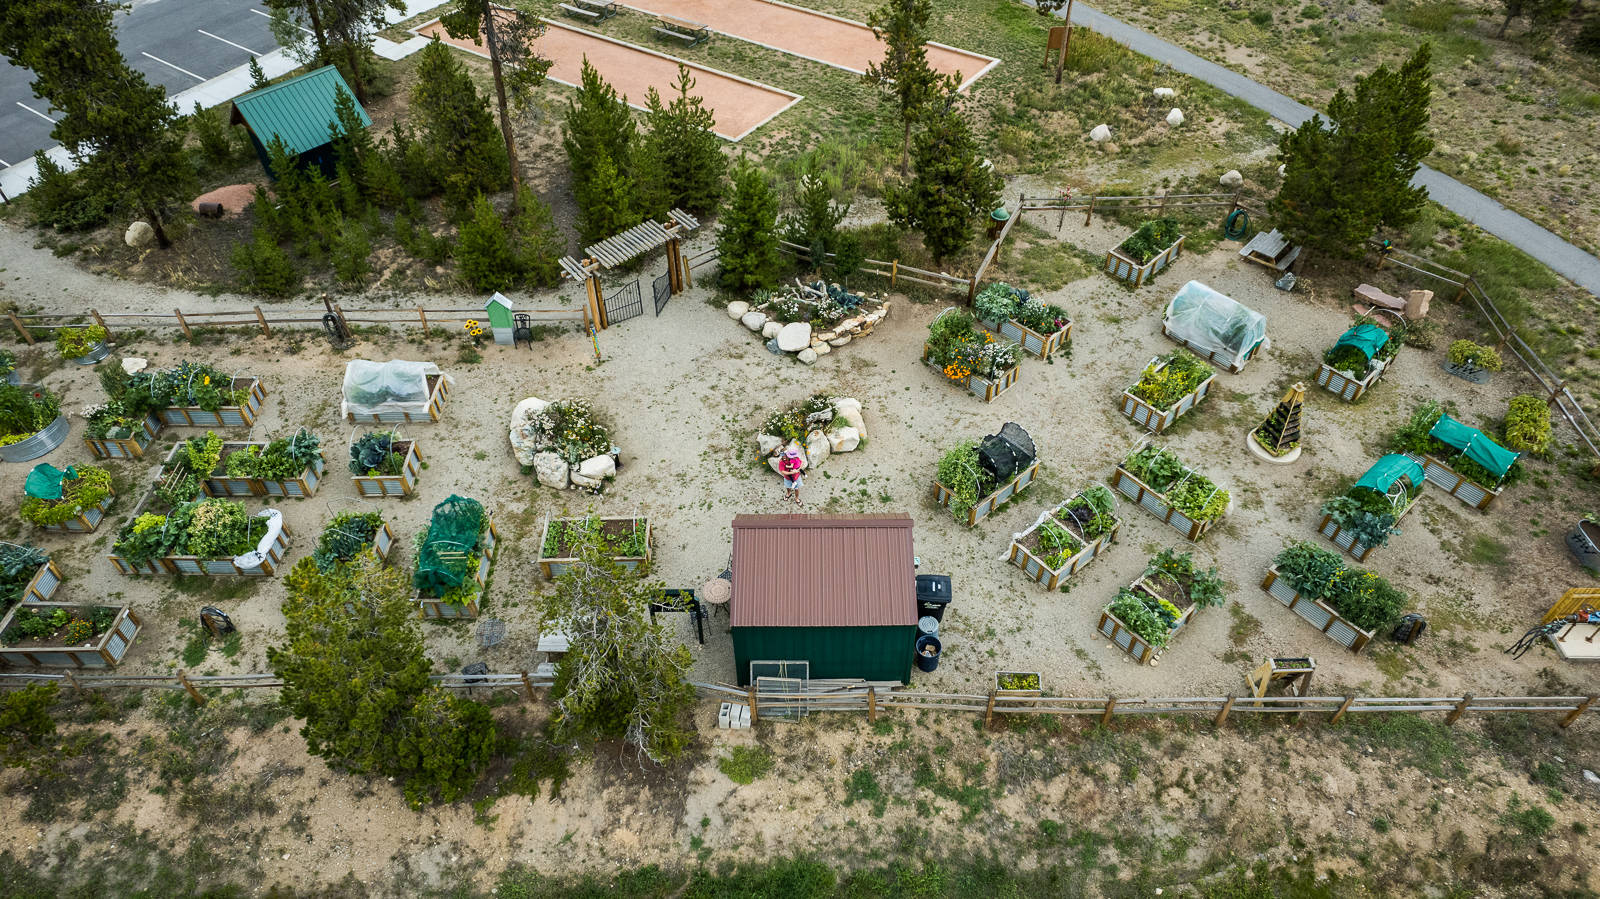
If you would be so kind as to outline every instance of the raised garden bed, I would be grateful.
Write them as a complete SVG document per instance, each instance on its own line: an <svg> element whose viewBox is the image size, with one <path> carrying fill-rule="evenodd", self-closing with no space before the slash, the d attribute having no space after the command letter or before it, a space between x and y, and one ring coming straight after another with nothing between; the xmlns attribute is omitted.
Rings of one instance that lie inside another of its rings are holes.
<svg viewBox="0 0 1600 899"><path fill-rule="evenodd" d="M1381 458L1344 494L1325 503L1322 508L1323 516L1317 531L1359 561L1364 561L1377 546L1386 545L1390 535L1398 531L1398 523L1411 508L1422 489L1423 471L1420 464L1400 454L1390 454Z"/></svg>
<svg viewBox="0 0 1600 899"><path fill-rule="evenodd" d="M428 528L418 535L417 567L413 579L420 617L436 619L477 618L480 610L480 601L487 589L498 542L498 534L491 515L477 501L453 495L434 508Z"/></svg>
<svg viewBox="0 0 1600 899"><path fill-rule="evenodd" d="M1103 269L1114 278L1136 288L1141 286L1181 256L1185 237L1179 233L1175 220L1163 218L1148 221L1120 244L1107 252Z"/></svg>
<svg viewBox="0 0 1600 899"><path fill-rule="evenodd" d="M578 519L554 519L547 521L541 537L541 549L538 564L544 576L552 580L563 574L569 566L579 561L575 551L584 539L597 536L615 563L631 571L637 571L651 561L653 536L648 517L621 516L617 517L594 517Z"/></svg>
<svg viewBox="0 0 1600 899"><path fill-rule="evenodd" d="M1153 357L1144 370L1139 381L1123 392L1120 407L1122 412L1136 423L1155 433L1162 432L1209 394L1215 380L1215 372L1210 366L1184 351L1180 350L1163 357Z"/></svg>
<svg viewBox="0 0 1600 899"><path fill-rule="evenodd" d="M444 402L450 391L450 380L434 364L399 360L381 363L355 359L347 365L343 386L342 413L349 423L381 424L435 422L440 420Z"/></svg>
<svg viewBox="0 0 1600 899"><path fill-rule="evenodd" d="M391 433L368 433L350 446L351 460L349 466L355 486L363 497L406 496L415 492L423 462L418 443L413 440L396 439Z"/></svg>
<svg viewBox="0 0 1600 899"><path fill-rule="evenodd" d="M974 307L977 320L990 330L1017 344L1026 352L1042 360L1047 360L1071 339L1072 322L1063 308L1033 299L1028 293L1001 282L989 286L975 296Z"/></svg>
<svg viewBox="0 0 1600 899"><path fill-rule="evenodd" d="M293 438L270 441L221 442L218 460L207 475L199 479L199 488L207 497L254 497L258 496L307 497L315 493L320 483L325 467L314 435L300 434ZM182 465L188 466L192 456L186 453L187 441L175 446L168 455L158 476L165 477ZM298 475L283 478L282 473L297 468ZM267 477L253 476L265 472Z"/></svg>
<svg viewBox="0 0 1600 899"><path fill-rule="evenodd" d="M1225 599L1223 582L1215 568L1203 570L1194 565L1191 553L1179 554L1168 548L1151 559L1144 573L1103 609L1096 629L1140 664L1157 661L1171 641L1199 609L1221 605Z"/></svg>
<svg viewBox="0 0 1600 899"><path fill-rule="evenodd" d="M45 603L52 599L64 580L63 575L51 560L43 556L43 551L30 547L17 547L6 543L5 548L12 553L26 553L43 560L31 569L25 563L32 559L7 558L4 571L16 570L15 574L7 576L0 570L0 609L8 608L18 601L28 603Z"/></svg>
<svg viewBox="0 0 1600 899"><path fill-rule="evenodd" d="M1345 564L1340 555L1305 542L1288 547L1276 557L1261 584L1261 588L1331 639L1354 652L1360 652L1377 632L1394 624L1405 606L1406 597L1381 577Z"/></svg>
<svg viewBox="0 0 1600 899"><path fill-rule="evenodd" d="M123 526L108 558L122 575L163 574L260 577L274 577L287 555L292 531L276 509L250 517L240 503L222 499L206 499L180 505L168 515L140 514ZM280 524L276 534L272 534L274 520ZM259 557L259 564L249 564Z"/></svg>
<svg viewBox="0 0 1600 899"><path fill-rule="evenodd" d="M92 324L82 327L58 327L56 335L56 346L62 359L69 360L81 365L92 365L104 359L110 354L110 349L105 342L108 336L107 329L99 324Z"/></svg>
<svg viewBox="0 0 1600 899"><path fill-rule="evenodd" d="M77 478L61 480L62 489L60 499L43 499L33 496L25 496L20 509L20 517L37 528L47 531L71 533L92 533L104 519L116 497L109 473L95 468L86 467L76 470Z"/></svg>
<svg viewBox="0 0 1600 899"><path fill-rule="evenodd" d="M326 571L354 560L358 554L371 547L379 560L386 560L394 544L394 534L388 522L376 511L345 510L337 513L323 529L312 556L319 569Z"/></svg>
<svg viewBox="0 0 1600 899"><path fill-rule="evenodd" d="M1317 377L1317 383L1346 402L1353 402L1361 398L1387 371L1403 343L1404 333L1403 325L1386 330L1375 323L1363 321L1348 329L1324 355Z"/></svg>
<svg viewBox="0 0 1600 899"><path fill-rule="evenodd" d="M1112 486L1161 521L1178 531L1186 540L1196 541L1227 514L1231 506L1231 498L1228 491L1217 486L1204 475L1188 468L1168 449L1151 445L1135 450L1114 471Z"/></svg>
<svg viewBox="0 0 1600 899"><path fill-rule="evenodd" d="M30 461L54 450L65 441L70 431L70 421L61 412L59 399L49 390L37 385L17 385L5 384L0 386L0 423L0 461L17 463Z"/></svg>
<svg viewBox="0 0 1600 899"><path fill-rule="evenodd" d="M89 423L84 443L96 459L137 459L142 457L145 451L160 432L163 423L155 413L148 413L142 419L126 417L117 414L108 404L90 408L88 416Z"/></svg>
<svg viewBox="0 0 1600 899"><path fill-rule="evenodd" d="M1428 401L1418 407L1409 421L1396 434L1391 443L1391 448L1422 466L1425 478L1470 507L1486 513L1505 490L1527 478L1527 470L1519 454L1508 465L1506 460L1514 455L1491 438L1448 417L1436 402Z"/></svg>
<svg viewBox="0 0 1600 899"><path fill-rule="evenodd" d="M173 426L218 428L235 427L248 427L254 424L260 413L260 407L267 393L258 378L229 378L229 402L210 410L201 406L175 405L156 410L163 424Z"/></svg>
<svg viewBox="0 0 1600 899"><path fill-rule="evenodd" d="M986 402L992 402L1017 382L1019 349L1017 345L994 337L978 328L975 317L952 306L940 313L929 325L929 338L925 344L922 359L936 374L963 387Z"/></svg>
<svg viewBox="0 0 1600 899"><path fill-rule="evenodd" d="M68 603L22 603L0 620L0 664L16 667L110 668L121 661L142 627L142 620L127 606L108 606Z"/></svg>
<svg viewBox="0 0 1600 899"><path fill-rule="evenodd" d="M1006 423L998 434L985 437L982 441L964 440L945 452L940 461L934 483L936 504L949 508L954 519L970 527L992 514L1034 482L1037 477L1039 465L1031 436L1016 423ZM1003 464L1011 476L1003 481L995 476ZM988 466L983 463L982 457L986 453L992 461Z"/></svg>
<svg viewBox="0 0 1600 899"><path fill-rule="evenodd" d="M1187 281L1165 308L1162 323L1164 335L1207 362L1235 374L1241 373L1246 364L1267 344L1265 317L1199 281Z"/></svg>
<svg viewBox="0 0 1600 899"><path fill-rule="evenodd" d="M1122 522L1114 514L1114 499L1108 489L1097 485L1042 513L1032 526L1020 534L1014 536L1010 546L1008 561L1023 570L1026 575L1049 590L1057 589L1062 583L1109 549L1118 536Z"/></svg>

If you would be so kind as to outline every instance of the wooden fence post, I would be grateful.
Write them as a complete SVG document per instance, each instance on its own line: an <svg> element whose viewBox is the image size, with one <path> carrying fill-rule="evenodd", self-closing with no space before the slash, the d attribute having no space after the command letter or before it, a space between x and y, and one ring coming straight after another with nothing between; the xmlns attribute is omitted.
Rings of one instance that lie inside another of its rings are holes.
<svg viewBox="0 0 1600 899"><path fill-rule="evenodd" d="M340 305L336 303L333 306L333 311L336 316L344 339L353 339L354 336L343 313Z"/></svg>
<svg viewBox="0 0 1600 899"><path fill-rule="evenodd" d="M1564 379L1558 382L1554 388L1549 389L1549 395L1547 398L1547 408L1559 404L1561 392L1567 388L1568 381Z"/></svg>
<svg viewBox="0 0 1600 899"><path fill-rule="evenodd" d="M200 693L188 679L184 670L180 669L177 675L179 681L181 685L192 699L200 706L205 706L207 702L206 698Z"/></svg>
<svg viewBox="0 0 1600 899"><path fill-rule="evenodd" d="M986 729L991 726L997 695L997 690L991 690L988 697L987 707L986 707L984 724Z"/></svg>
<svg viewBox="0 0 1600 899"><path fill-rule="evenodd" d="M750 708L750 719L753 726L759 719L757 700L758 695L756 687L753 684L748 690L747 695Z"/></svg>
<svg viewBox="0 0 1600 899"><path fill-rule="evenodd" d="M1590 694L1565 717L1559 726L1566 728L1572 724L1590 708L1593 703L1600 699L1600 694Z"/></svg>
<svg viewBox="0 0 1600 899"><path fill-rule="evenodd" d="M193 334L183 315L179 309L175 309L174 314L187 339L192 343L193 339Z"/></svg>
<svg viewBox="0 0 1600 899"><path fill-rule="evenodd" d="M74 674L70 669L64 672L66 679L80 697L85 695L85 690L79 682Z"/></svg>
<svg viewBox="0 0 1600 899"><path fill-rule="evenodd" d="M253 308L263 335L270 338L272 333L268 323L259 305L253 306Z"/></svg>
<svg viewBox="0 0 1600 899"><path fill-rule="evenodd" d="M23 324L15 313L10 313L9 316L11 321L19 334L25 341L30 346L36 343L35 339L29 330Z"/></svg>
<svg viewBox="0 0 1600 899"><path fill-rule="evenodd" d="M90 313L97 325L106 331L106 338L108 341L113 339L113 335L111 330L106 324L104 320L97 310L91 309Z"/></svg>
<svg viewBox="0 0 1600 899"><path fill-rule="evenodd" d="M419 315L424 338L426 339L429 331L429 326L426 314L425 309L419 305L417 308Z"/></svg>
<svg viewBox="0 0 1600 899"><path fill-rule="evenodd" d="M898 259L891 261L891 288L895 287L897 283L898 263Z"/></svg>
<svg viewBox="0 0 1600 899"><path fill-rule="evenodd" d="M1217 715L1214 720L1214 726L1220 727L1224 724L1234 704L1236 698L1235 694L1229 693L1223 706Z"/></svg>
<svg viewBox="0 0 1600 899"><path fill-rule="evenodd" d="M522 682L529 700L534 702L535 698L534 689L528 672L525 669L520 672Z"/></svg>
<svg viewBox="0 0 1600 899"><path fill-rule="evenodd" d="M868 708L869 722L875 723L877 716L877 705L875 691L875 687L869 685L867 691Z"/></svg>
<svg viewBox="0 0 1600 899"><path fill-rule="evenodd" d="M1097 196L1091 196L1091 202L1086 213L1086 216L1084 225L1086 228L1090 224L1098 197Z"/></svg>
<svg viewBox="0 0 1600 899"><path fill-rule="evenodd" d="M1170 189L1163 192L1160 204L1158 208L1158 216L1162 215L1167 205L1168 199L1170 196Z"/></svg>
<svg viewBox="0 0 1600 899"><path fill-rule="evenodd" d="M1356 698L1355 694L1347 694L1342 703L1331 719L1329 724L1337 724L1340 720L1349 710Z"/></svg>
<svg viewBox="0 0 1600 899"><path fill-rule="evenodd" d="M1108 727L1112 718L1117 703L1117 699L1114 695L1108 698L1102 717L1101 722L1101 727Z"/></svg>
<svg viewBox="0 0 1600 899"><path fill-rule="evenodd" d="M1456 723L1473 700L1472 694L1466 694L1451 712L1447 714L1446 721L1447 725L1453 725Z"/></svg>

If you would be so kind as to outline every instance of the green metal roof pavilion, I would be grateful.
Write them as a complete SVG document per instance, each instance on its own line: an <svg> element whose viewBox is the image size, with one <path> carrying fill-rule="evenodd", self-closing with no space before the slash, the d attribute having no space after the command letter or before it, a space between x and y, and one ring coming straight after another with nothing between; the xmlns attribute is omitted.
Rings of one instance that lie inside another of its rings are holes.
<svg viewBox="0 0 1600 899"><path fill-rule="evenodd" d="M309 73L242 95L233 101L229 124L245 124L259 160L270 176L276 178L270 167L266 146L277 135L291 152L298 155L303 165L317 165L330 180L335 177L330 128L337 120L336 99L341 89L354 99L354 93L334 66L330 65ZM357 101L354 107L364 126L371 126L371 118Z"/></svg>

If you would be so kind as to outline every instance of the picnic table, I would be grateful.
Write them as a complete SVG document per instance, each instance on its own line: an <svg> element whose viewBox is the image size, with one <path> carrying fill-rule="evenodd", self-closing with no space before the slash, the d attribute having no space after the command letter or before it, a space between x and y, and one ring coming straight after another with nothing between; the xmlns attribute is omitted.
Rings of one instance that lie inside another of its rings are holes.
<svg viewBox="0 0 1600 899"><path fill-rule="evenodd" d="M659 25L651 29L659 34L688 42L687 46L691 48L709 40L712 32L708 26L698 23L665 15L658 15Z"/></svg>
<svg viewBox="0 0 1600 899"><path fill-rule="evenodd" d="M619 8L617 3L610 0L572 0L575 5L564 2L558 3L559 7L571 15L582 17L594 21L603 21L616 15Z"/></svg>

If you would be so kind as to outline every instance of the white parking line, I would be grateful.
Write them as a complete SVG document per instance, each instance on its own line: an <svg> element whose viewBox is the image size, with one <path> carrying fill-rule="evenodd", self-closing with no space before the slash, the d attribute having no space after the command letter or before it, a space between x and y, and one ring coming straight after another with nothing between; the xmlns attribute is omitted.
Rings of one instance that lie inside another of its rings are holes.
<svg viewBox="0 0 1600 899"><path fill-rule="evenodd" d="M49 116L34 109L19 101L15 104L22 108L54 124L56 120L53 119Z"/></svg>
<svg viewBox="0 0 1600 899"><path fill-rule="evenodd" d="M249 53L253 56L260 56L260 54L247 47L238 44L201 29L196 30L202 34Z"/></svg>
<svg viewBox="0 0 1600 899"><path fill-rule="evenodd" d="M0 159L0 167L9 167L10 164L3 159Z"/></svg>
<svg viewBox="0 0 1600 899"><path fill-rule="evenodd" d="M155 61L194 78L198 81L203 82L207 80L203 77L165 61L147 52L141 51L143 55Z"/></svg>
<svg viewBox="0 0 1600 899"><path fill-rule="evenodd" d="M250 11L263 17L272 18L269 14L258 9L251 9ZM309 34L314 34L311 30L297 24L294 26Z"/></svg>

